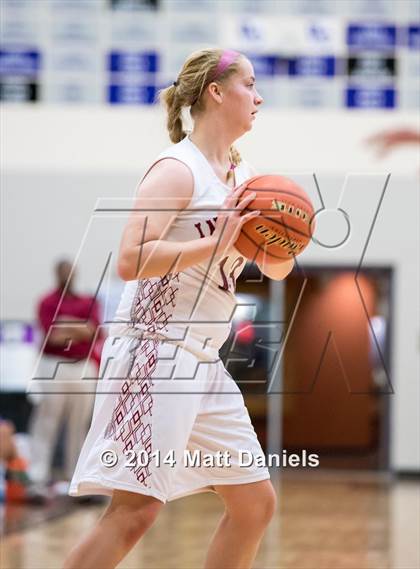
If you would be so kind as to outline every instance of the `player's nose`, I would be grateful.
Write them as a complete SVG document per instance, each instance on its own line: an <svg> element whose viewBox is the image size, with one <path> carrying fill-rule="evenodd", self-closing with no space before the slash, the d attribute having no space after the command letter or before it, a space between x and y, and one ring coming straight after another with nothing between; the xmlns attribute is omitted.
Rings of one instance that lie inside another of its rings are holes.
<svg viewBox="0 0 420 569"><path fill-rule="evenodd" d="M257 91L256 96L254 101L256 105L261 105L264 101L263 97Z"/></svg>

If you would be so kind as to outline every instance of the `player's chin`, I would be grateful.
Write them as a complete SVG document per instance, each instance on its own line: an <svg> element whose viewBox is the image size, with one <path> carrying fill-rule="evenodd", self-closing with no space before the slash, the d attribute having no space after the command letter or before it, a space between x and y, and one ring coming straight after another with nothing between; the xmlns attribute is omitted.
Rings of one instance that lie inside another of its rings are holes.
<svg viewBox="0 0 420 569"><path fill-rule="evenodd" d="M245 133L251 130L252 130L253 126L254 119L252 115L251 118L244 118L241 122L241 127L242 133Z"/></svg>
<svg viewBox="0 0 420 569"><path fill-rule="evenodd" d="M254 121L255 120L254 117L250 117L252 118L247 122L246 129L248 131L252 130Z"/></svg>

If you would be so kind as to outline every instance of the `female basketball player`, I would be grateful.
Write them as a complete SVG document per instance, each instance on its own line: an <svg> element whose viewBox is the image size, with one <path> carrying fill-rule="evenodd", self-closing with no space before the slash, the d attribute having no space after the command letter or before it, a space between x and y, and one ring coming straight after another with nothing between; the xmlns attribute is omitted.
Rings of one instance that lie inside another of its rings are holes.
<svg viewBox="0 0 420 569"><path fill-rule="evenodd" d="M160 93L168 111L167 124L173 145L159 155L139 185L135 206L123 234L118 261L119 274L127 284L102 354L100 377L93 418L70 488L70 495L107 494L112 500L98 523L67 557L65 569L114 568L153 523L165 502L198 492L213 491L224 501L225 510L208 549L205 568L250 568L265 530L275 510L275 494L265 466L241 466L239 450L249 450L254 456L263 454L239 389L217 354L228 336L235 307L235 282L246 261L233 246L243 224L259 212L242 213L253 196L239 200L239 192L233 189L254 174L231 144L250 129L263 99L256 90L253 66L243 55L231 50L207 49L191 54L173 85ZM292 270L293 260L271 267L259 267L271 278L282 279ZM189 107L195 126L189 136L183 131L182 110ZM210 462L219 453L225 453L225 460Z"/></svg>

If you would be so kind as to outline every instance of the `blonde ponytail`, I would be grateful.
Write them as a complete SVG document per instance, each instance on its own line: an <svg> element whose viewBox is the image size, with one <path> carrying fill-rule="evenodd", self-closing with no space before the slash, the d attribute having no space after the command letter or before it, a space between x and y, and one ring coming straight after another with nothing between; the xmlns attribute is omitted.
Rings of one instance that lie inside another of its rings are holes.
<svg viewBox="0 0 420 569"><path fill-rule="evenodd" d="M230 157L231 167L227 174L227 180L230 181L234 174L234 170L240 163L242 159L238 150L232 145L230 148L229 157Z"/></svg>
<svg viewBox="0 0 420 569"><path fill-rule="evenodd" d="M170 140L174 143L180 142L187 134L183 131L182 113L183 103L177 92L178 86L173 85L161 91L159 95L161 100L165 103L167 111L167 127L169 134Z"/></svg>

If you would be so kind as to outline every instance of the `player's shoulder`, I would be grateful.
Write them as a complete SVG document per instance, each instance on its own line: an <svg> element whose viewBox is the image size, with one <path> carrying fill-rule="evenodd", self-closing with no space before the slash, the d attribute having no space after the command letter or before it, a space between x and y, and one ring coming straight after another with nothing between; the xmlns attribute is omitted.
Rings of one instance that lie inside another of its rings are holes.
<svg viewBox="0 0 420 569"><path fill-rule="evenodd" d="M194 185L194 179L190 166L175 156L160 154L144 175L139 185L138 191L142 196L155 197L173 196L182 197L191 197Z"/></svg>
<svg viewBox="0 0 420 569"><path fill-rule="evenodd" d="M155 176L164 177L173 177L173 181L184 182L191 178L191 170L188 165L181 161L175 157L168 156L166 157L162 157L154 163L153 167L150 170L151 174L153 172Z"/></svg>

